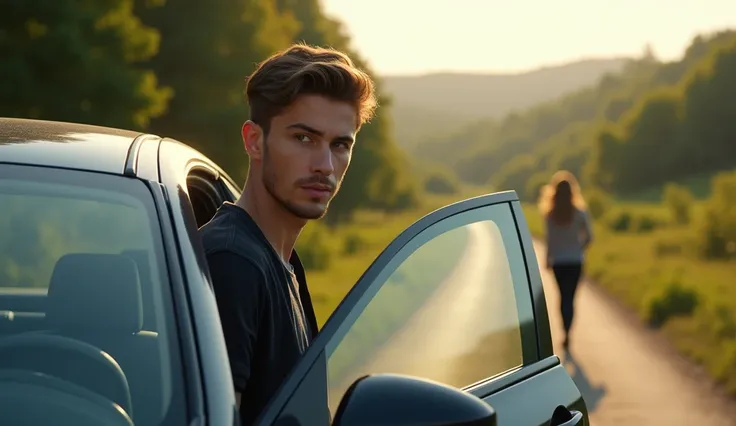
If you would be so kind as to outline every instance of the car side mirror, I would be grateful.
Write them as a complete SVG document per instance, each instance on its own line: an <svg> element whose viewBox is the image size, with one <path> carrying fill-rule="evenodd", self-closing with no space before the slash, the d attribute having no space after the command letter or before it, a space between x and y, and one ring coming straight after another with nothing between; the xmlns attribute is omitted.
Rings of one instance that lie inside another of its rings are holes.
<svg viewBox="0 0 736 426"><path fill-rule="evenodd" d="M366 376L355 381L345 393L335 414L332 426L363 426L372 425L395 426L426 424L447 426L458 425L497 426L496 413L492 407L476 397L459 389L435 382L401 375L382 374Z"/></svg>

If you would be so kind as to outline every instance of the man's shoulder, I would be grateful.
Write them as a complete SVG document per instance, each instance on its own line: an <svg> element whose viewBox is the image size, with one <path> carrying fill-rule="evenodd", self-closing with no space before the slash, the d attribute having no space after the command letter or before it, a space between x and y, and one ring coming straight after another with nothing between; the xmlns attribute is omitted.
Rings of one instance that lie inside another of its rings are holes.
<svg viewBox="0 0 736 426"><path fill-rule="evenodd" d="M199 229L199 233L205 253L209 257L218 253L232 253L252 262L257 265L261 265L268 261L268 248L263 241L236 216L224 206L220 208L213 218Z"/></svg>

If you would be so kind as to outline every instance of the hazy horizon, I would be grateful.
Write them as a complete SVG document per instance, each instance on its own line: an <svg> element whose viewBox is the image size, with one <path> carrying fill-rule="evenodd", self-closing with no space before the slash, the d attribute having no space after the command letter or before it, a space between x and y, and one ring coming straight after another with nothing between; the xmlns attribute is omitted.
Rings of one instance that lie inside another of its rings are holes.
<svg viewBox="0 0 736 426"><path fill-rule="evenodd" d="M542 0L519 0L513 3L498 3L491 0L403 0L395 2L387 0L321 0L326 13L342 21L351 36L353 46L365 57L378 74L389 76L413 76L441 73L507 74L523 73L542 67L555 66L587 59L602 59L640 56L648 44L658 59L669 61L679 59L695 35L736 27L736 2L729 0L617 0L563 0L553 3ZM493 55L478 55L483 51L492 51ZM577 13L560 13L564 10L575 10Z"/></svg>
<svg viewBox="0 0 736 426"><path fill-rule="evenodd" d="M501 76L517 76L535 72L545 69L560 68L568 65L590 61L601 61L633 58L638 55L633 54L627 56L623 55L601 56L582 56L578 58L564 59L556 62L544 63L528 68L513 70L442 70L440 69L406 74L402 73L379 73L380 77L398 78L407 77L405 78L441 75L469 75L486 76L490 75Z"/></svg>

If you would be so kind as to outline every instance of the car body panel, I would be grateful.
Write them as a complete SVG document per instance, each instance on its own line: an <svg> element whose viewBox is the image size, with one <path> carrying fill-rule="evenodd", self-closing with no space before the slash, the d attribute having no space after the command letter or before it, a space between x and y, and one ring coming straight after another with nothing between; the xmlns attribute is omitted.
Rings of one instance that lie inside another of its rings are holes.
<svg viewBox="0 0 736 426"><path fill-rule="evenodd" d="M170 255L177 257L174 261L186 291L176 302L182 309L183 328L188 328L188 336L194 345L186 356L192 365L188 374L199 376L192 378L202 385L199 395L192 395L194 402L202 403L199 424L230 425L235 424L237 417L234 392L228 358L210 278L189 197L186 183L187 175L192 169L199 169L211 173L213 169L210 161L186 145L171 140L163 139L159 147L161 186L166 202L162 209L166 208L172 232L171 238Z"/></svg>
<svg viewBox="0 0 736 426"><path fill-rule="evenodd" d="M98 126L37 120L9 118L0 118L0 162L74 169L119 174L123 172L129 150L133 142L142 133Z"/></svg>
<svg viewBox="0 0 736 426"><path fill-rule="evenodd" d="M534 250L532 237L521 205L518 200L511 203L511 207L523 253L532 300L534 316L534 324L536 329L538 357L542 359L552 356L554 353L547 307L542 280L536 255Z"/></svg>
<svg viewBox="0 0 736 426"><path fill-rule="evenodd" d="M497 414L499 426L510 425L549 425L552 416L556 408L561 405L568 409L584 413L584 419L588 418L587 409L579 390L565 368L560 363L558 357L554 356L537 363L523 368L528 370L526 379L499 390L482 399L494 408ZM575 426L586 426L586 421Z"/></svg>
<svg viewBox="0 0 736 426"><path fill-rule="evenodd" d="M160 182L160 177L158 159L158 153L161 141L160 137L148 134L142 134L133 140L129 150L125 165L124 164L123 175L131 177L136 177L143 180L155 182Z"/></svg>

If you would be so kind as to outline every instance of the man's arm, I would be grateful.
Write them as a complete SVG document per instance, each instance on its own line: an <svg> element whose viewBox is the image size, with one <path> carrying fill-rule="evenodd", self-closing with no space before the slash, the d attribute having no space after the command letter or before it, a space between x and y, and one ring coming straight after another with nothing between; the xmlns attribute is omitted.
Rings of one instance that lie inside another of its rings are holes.
<svg viewBox="0 0 736 426"><path fill-rule="evenodd" d="M258 334L260 311L264 305L265 289L265 275L262 269L244 257L228 252L218 252L207 257L211 277L232 373L237 404L240 408L241 396L250 377L254 352Z"/></svg>

